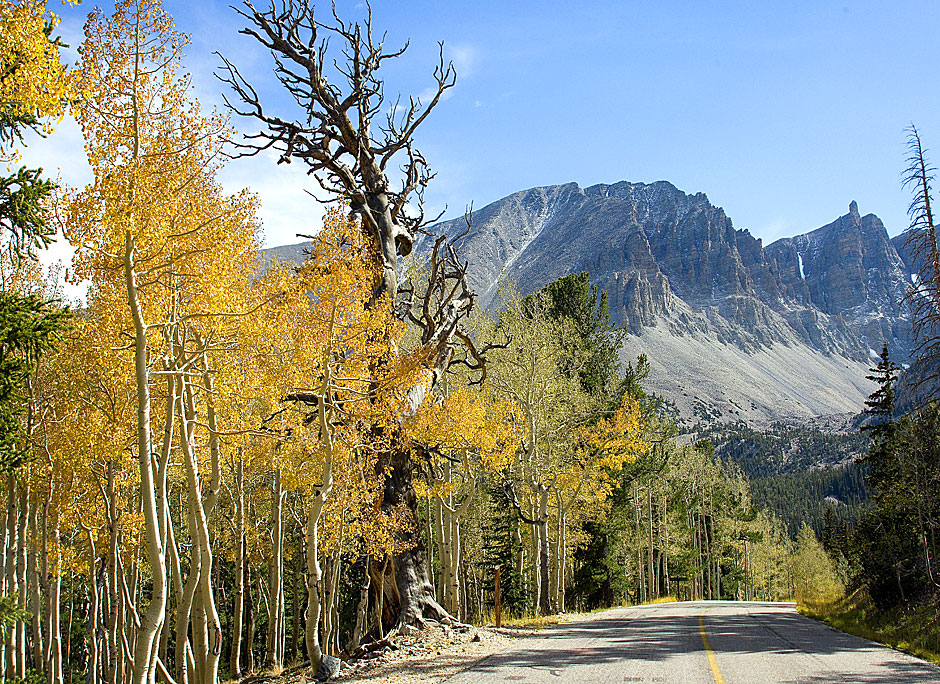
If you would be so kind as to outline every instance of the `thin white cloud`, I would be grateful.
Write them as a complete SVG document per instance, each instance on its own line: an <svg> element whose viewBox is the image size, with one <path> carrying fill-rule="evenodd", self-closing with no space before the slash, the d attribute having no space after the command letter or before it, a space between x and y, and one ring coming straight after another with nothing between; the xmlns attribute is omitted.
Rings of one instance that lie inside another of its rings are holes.
<svg viewBox="0 0 940 684"><path fill-rule="evenodd" d="M480 60L480 51L473 45L456 43L458 44L445 44L445 53L447 58L453 63L459 78L466 78L473 75Z"/></svg>
<svg viewBox="0 0 940 684"><path fill-rule="evenodd" d="M324 205L308 193L312 193L322 199L327 197L314 178L306 174L306 167L298 163L277 165L277 154L267 153L259 156L234 160L227 165L220 175L220 181L227 192L234 193L246 188L258 195L260 202L259 216L262 221L264 233L264 245L268 247L296 243L302 241L298 234L314 234L320 230L325 210Z"/></svg>

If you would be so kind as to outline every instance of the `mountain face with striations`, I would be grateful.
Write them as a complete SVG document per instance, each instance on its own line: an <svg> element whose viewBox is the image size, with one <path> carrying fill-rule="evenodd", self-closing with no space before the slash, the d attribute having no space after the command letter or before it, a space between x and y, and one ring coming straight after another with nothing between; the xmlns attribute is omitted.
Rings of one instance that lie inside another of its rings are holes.
<svg viewBox="0 0 940 684"><path fill-rule="evenodd" d="M592 281L608 292L612 317L628 326L630 334L623 350L624 360L646 353L652 365L650 388L675 403L685 420L746 420L753 423L857 412L874 386L864 378L883 342L888 342L894 359L904 361L910 353L910 316L901 302L912 275L877 215L861 215L854 200L845 215L816 230L765 246L747 231L735 229L730 218L702 193L689 195L662 181L650 184L619 183L581 188L575 183L520 191L475 212L470 231L461 242L461 256L469 262L469 277L483 307L498 309L501 284L513 282L522 293L529 293L566 274L588 270ZM467 228L463 218L435 225L416 245L416 255L427 254L436 234L458 234Z"/></svg>

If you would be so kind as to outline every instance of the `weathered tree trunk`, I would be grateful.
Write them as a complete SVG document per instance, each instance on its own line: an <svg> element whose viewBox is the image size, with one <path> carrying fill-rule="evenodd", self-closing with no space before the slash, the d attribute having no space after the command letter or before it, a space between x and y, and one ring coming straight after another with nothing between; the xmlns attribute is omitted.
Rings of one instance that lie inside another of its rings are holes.
<svg viewBox="0 0 940 684"><path fill-rule="evenodd" d="M409 454L404 452L393 452L389 459L390 471L385 481L383 509L390 509L402 505L407 509L412 523L403 536L402 542L406 549L394 558L395 591L391 592L385 587L383 601L397 617L397 625L400 629L406 625L420 628L426 625L428 620L441 621L451 621L451 616L436 600L428 572L426 547L420 531L418 513L418 501L414 489L413 476L414 464Z"/></svg>

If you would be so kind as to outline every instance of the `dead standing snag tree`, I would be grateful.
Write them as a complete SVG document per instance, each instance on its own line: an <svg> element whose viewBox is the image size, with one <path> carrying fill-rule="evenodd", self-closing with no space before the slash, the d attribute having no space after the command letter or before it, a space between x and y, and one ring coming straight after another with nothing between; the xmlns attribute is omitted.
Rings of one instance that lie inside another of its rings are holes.
<svg viewBox="0 0 940 684"><path fill-rule="evenodd" d="M460 328L474 301L466 283L466 265L461 265L450 241L439 240L434 247L432 278L416 301L413 288L399 296L399 257L410 254L416 233L427 223L422 208L424 189L433 176L425 159L412 143L415 131L455 82L455 69L443 59L443 46L433 76L436 86L427 104L411 96L407 102L385 103L384 84L378 73L384 61L401 56L408 46L389 52L372 34L371 8L364 24L344 22L333 9L325 23L314 16L314 8L302 0L288 0L258 11L250 1L237 10L250 24L240 32L256 38L275 58L275 75L299 108L299 117L280 116L262 104L258 92L225 57L222 80L232 88L237 103L227 102L235 113L258 121L262 128L240 144L241 154L250 156L269 150L279 153L279 164L300 160L329 195L344 201L358 214L380 260L382 274L371 297L372 303L387 295L397 309L422 328L423 351L433 374L432 387L455 359L456 346L469 346L471 363L479 364L480 355ZM450 618L434 599L423 543L415 528L410 550L399 555L389 569L395 582L385 582L385 604L399 626L421 624L426 620ZM388 467L384 506L395 506L403 501L416 516L417 502L413 485L414 463L406 448L390 450L383 465ZM412 412L425 399L418 387L409 396ZM388 174L397 166L401 173L400 187L393 188Z"/></svg>
<svg viewBox="0 0 940 684"><path fill-rule="evenodd" d="M283 118L264 109L256 90L244 79L233 64L224 58L224 81L232 87L241 104L226 103L239 115L256 119L266 127L239 145L243 155L254 155L269 149L280 153L278 164L301 160L329 195L346 200L354 212L360 215L382 259L383 278L374 298L387 292L394 302L397 294L398 255L409 255L416 231L426 223L422 208L423 190L433 177L422 154L413 147L413 133L455 83L456 74L452 64L443 62L443 48L433 75L436 85L434 96L426 104L411 96L407 107L398 102L385 108L384 83L377 74L384 61L401 56L409 46L386 53L383 42L375 43L372 32L371 9L364 25L346 23L333 11L330 24L315 20L314 8L303 0L289 0L259 12L249 1L238 12L252 24L240 32L255 38L271 52L275 60L275 74L305 116L305 120ZM401 160L402 188L393 189L388 177L390 163ZM329 38L341 40L344 63L330 57ZM347 81L345 90L329 80L324 70L332 63L335 74ZM414 198L414 216L405 210Z"/></svg>

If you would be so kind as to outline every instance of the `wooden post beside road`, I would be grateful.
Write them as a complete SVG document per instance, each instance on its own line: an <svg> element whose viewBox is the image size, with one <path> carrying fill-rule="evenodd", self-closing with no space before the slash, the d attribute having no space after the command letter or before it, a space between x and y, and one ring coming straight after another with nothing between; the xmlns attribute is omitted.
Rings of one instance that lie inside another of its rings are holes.
<svg viewBox="0 0 940 684"><path fill-rule="evenodd" d="M501 566L497 565L495 569L495 627L500 628L501 626L501 589L500 584Z"/></svg>

